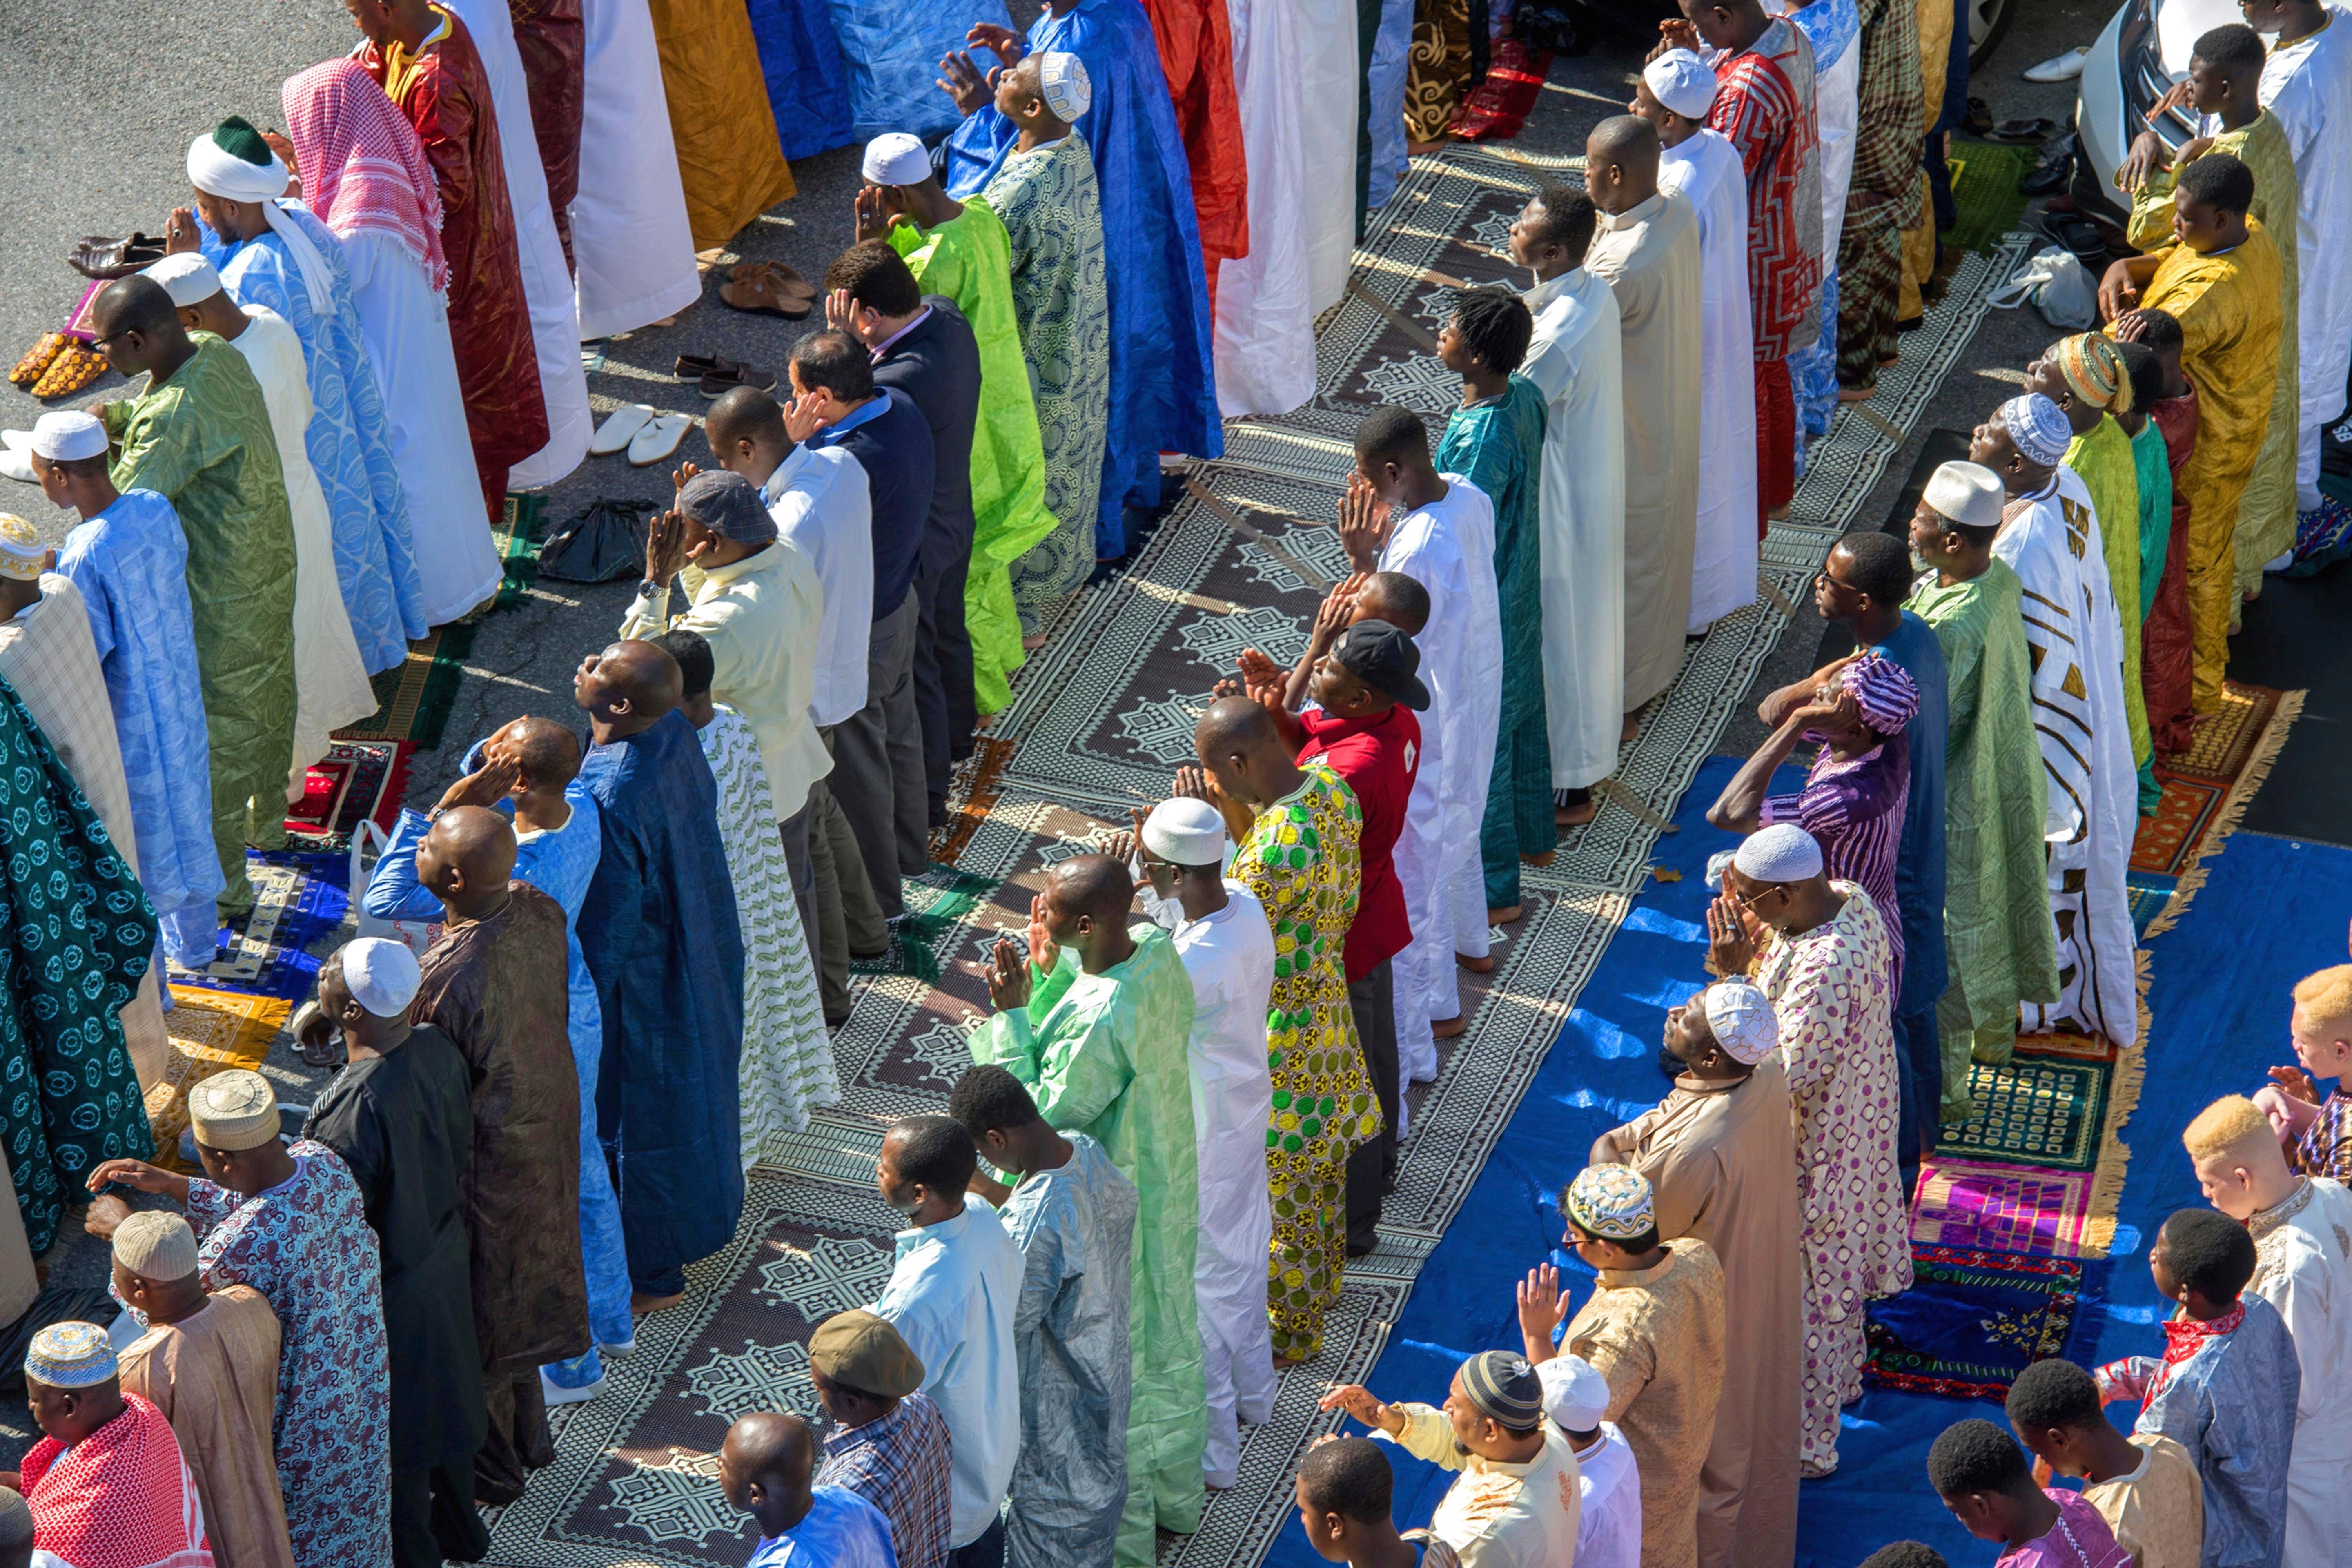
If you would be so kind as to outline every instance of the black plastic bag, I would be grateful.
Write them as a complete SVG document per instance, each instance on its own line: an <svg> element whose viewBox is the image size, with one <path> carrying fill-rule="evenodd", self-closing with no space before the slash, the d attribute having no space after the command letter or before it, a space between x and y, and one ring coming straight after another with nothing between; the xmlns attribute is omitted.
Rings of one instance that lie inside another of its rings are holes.
<svg viewBox="0 0 2352 1568"><path fill-rule="evenodd" d="M575 583L612 582L643 574L649 518L664 510L659 502L633 500L601 499L551 534L541 547L537 568L539 577Z"/></svg>

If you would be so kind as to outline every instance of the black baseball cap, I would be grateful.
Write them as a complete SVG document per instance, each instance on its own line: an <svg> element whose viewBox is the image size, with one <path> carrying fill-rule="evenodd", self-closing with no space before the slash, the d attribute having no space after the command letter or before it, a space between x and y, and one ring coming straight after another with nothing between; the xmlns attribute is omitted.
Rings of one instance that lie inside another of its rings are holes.
<svg viewBox="0 0 2352 1568"><path fill-rule="evenodd" d="M1374 689L1417 712L1430 707L1430 694L1416 674L1421 658L1415 642L1402 628L1384 621L1373 619L1355 623L1343 630L1332 647L1331 653L1338 662Z"/></svg>

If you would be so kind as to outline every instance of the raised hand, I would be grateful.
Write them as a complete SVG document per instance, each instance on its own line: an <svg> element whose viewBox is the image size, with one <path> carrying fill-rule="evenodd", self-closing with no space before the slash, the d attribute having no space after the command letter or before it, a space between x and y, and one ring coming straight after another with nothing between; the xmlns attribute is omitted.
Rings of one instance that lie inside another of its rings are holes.
<svg viewBox="0 0 2352 1568"><path fill-rule="evenodd" d="M972 47L986 48L997 56L1003 67L1009 68L1019 62L1024 56L1024 44L1021 37L1005 26L984 22L976 24L967 31L967 43Z"/></svg>
<svg viewBox="0 0 2352 1568"><path fill-rule="evenodd" d="M994 945L985 977L992 1004L1000 1013L1025 1007L1031 992L1031 983L1027 966L1017 948L1007 939L1000 938Z"/></svg>
<svg viewBox="0 0 2352 1568"><path fill-rule="evenodd" d="M962 50L955 50L943 57L939 63L942 75L935 82L955 103L961 113L969 116L989 103L992 96L990 80L983 78Z"/></svg>
<svg viewBox="0 0 2352 1568"><path fill-rule="evenodd" d="M2308 1104L2315 1105L2321 1102L2314 1080L2297 1066L2284 1066L2268 1068L2268 1076L2284 1095Z"/></svg>
<svg viewBox="0 0 2352 1568"><path fill-rule="evenodd" d="M688 557L684 540L684 518L675 510L664 512L653 519L648 528L646 549L645 581L666 584L679 573Z"/></svg>
<svg viewBox="0 0 2352 1568"><path fill-rule="evenodd" d="M854 319L854 309L848 290L845 288L829 290L824 299L825 320L828 330L848 332L855 336L852 325Z"/></svg>
<svg viewBox="0 0 2352 1568"><path fill-rule="evenodd" d="M1719 895L1708 907L1706 917L1710 961L1717 974L1727 977L1743 975L1755 958L1758 945L1748 931L1743 907L1728 892Z"/></svg>
<svg viewBox="0 0 2352 1568"><path fill-rule="evenodd" d="M855 239L860 242L881 237L888 230L890 219L885 205L883 189L877 185L867 184L860 187L853 197Z"/></svg>
<svg viewBox="0 0 2352 1568"><path fill-rule="evenodd" d="M111 1184L120 1184L143 1193L166 1195L184 1204L189 1179L140 1161L118 1158L103 1162L91 1172L86 1182L87 1189L95 1194Z"/></svg>
<svg viewBox="0 0 2352 1568"><path fill-rule="evenodd" d="M1287 673L1266 654L1254 647L1245 647L1239 655L1236 661L1243 689L1246 695L1265 705L1281 706L1285 699Z"/></svg>
<svg viewBox="0 0 2352 1568"><path fill-rule="evenodd" d="M1339 1409L1366 1426L1394 1433L1403 1428L1403 1417L1393 1414L1391 1407L1378 1399L1360 1384L1349 1384L1335 1387L1318 1400L1318 1410Z"/></svg>
<svg viewBox="0 0 2352 1568"><path fill-rule="evenodd" d="M198 251L201 246L199 227L193 211L186 207L176 207L171 212L165 225L164 246L166 255Z"/></svg>
<svg viewBox="0 0 2352 1568"><path fill-rule="evenodd" d="M1391 510L1380 501L1370 482L1360 474L1351 474L1346 494L1340 500L1338 510L1338 531L1343 547L1355 572L1361 574L1377 570L1378 554L1389 536Z"/></svg>
<svg viewBox="0 0 2352 1568"><path fill-rule="evenodd" d="M699 466L690 461L685 461L672 474L674 490L682 490L689 481L703 472Z"/></svg>
<svg viewBox="0 0 2352 1568"><path fill-rule="evenodd" d="M806 441L818 431L834 422L823 412L827 395L822 391L813 391L790 398L782 410L788 438L797 445Z"/></svg>
<svg viewBox="0 0 2352 1568"><path fill-rule="evenodd" d="M480 766L476 771L458 779L446 789L435 808L436 813L467 805L488 807L507 797L520 780L520 767L510 754L497 749L486 749Z"/></svg>
<svg viewBox="0 0 2352 1568"><path fill-rule="evenodd" d="M1027 935L1030 962L1040 973L1050 973L1058 965L1059 949L1045 923L1042 896L1033 896Z"/></svg>
<svg viewBox="0 0 2352 1568"><path fill-rule="evenodd" d="M1516 1289L1517 1316L1525 1345L1531 1360L1538 1359L1536 1353L1539 1346L1544 1359L1549 1359L1554 1352L1551 1337L1567 1316L1570 1295L1559 1288L1559 1269L1548 1262L1529 1270Z"/></svg>

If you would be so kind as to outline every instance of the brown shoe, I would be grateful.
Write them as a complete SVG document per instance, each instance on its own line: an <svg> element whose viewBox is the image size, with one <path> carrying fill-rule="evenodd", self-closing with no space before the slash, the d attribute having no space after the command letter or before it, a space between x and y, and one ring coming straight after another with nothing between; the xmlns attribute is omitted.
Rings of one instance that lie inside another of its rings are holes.
<svg viewBox="0 0 2352 1568"><path fill-rule="evenodd" d="M815 300L823 291L788 265L774 261L748 261L737 264L730 272L730 281L743 282L766 279L779 294L794 295L811 300Z"/></svg>
<svg viewBox="0 0 2352 1568"><path fill-rule="evenodd" d="M813 310L814 296L784 292L767 274L755 274L744 279L723 284L719 290L722 302L737 310L751 313L767 313L795 321L806 318Z"/></svg>

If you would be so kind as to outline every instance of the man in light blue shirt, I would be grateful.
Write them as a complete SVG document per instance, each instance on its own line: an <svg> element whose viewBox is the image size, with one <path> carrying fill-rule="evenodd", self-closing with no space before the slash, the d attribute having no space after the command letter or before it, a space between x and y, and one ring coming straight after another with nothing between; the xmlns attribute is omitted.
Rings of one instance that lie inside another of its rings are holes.
<svg viewBox="0 0 2352 1568"><path fill-rule="evenodd" d="M755 1516L762 1536L748 1568L898 1568L887 1517L858 1494L843 1488L811 1485L816 1447L805 1421L792 1414L760 1413L741 1417L731 1426L719 1453L719 1481L730 1504Z"/></svg>
<svg viewBox="0 0 2352 1568"><path fill-rule="evenodd" d="M968 1133L950 1117L919 1115L895 1121L886 1136L876 1167L883 1200L909 1218L909 1228L898 1232L892 1277L872 1310L891 1321L927 1371L920 1389L940 1410L949 1427L952 1454L950 1544L957 1568L995 1568L1003 1562L1004 1530L1000 1517L1020 1446L1020 1389L1014 1324L1024 1272L1024 1258L992 1207L965 1194L978 1161Z"/></svg>

